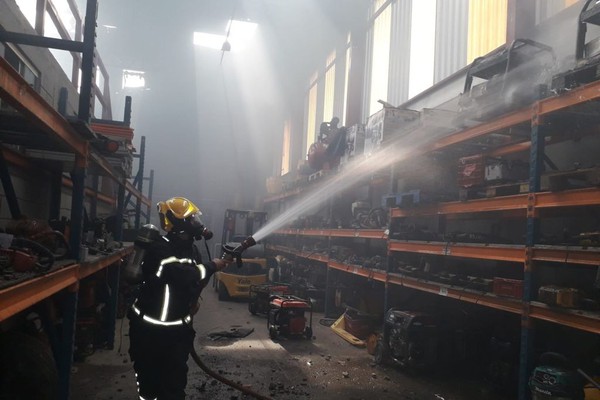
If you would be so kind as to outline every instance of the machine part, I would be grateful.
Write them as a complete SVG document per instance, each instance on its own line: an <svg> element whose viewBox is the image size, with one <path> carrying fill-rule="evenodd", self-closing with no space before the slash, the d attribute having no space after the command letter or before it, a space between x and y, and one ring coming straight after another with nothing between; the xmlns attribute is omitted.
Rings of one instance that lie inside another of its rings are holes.
<svg viewBox="0 0 600 400"><path fill-rule="evenodd" d="M286 295L291 294L291 288L289 284L283 283L263 283L265 284L251 285L249 291L249 298L248 307L249 311L252 315L261 314L267 314L269 310L269 300L272 295Z"/></svg>
<svg viewBox="0 0 600 400"><path fill-rule="evenodd" d="M596 81L600 78L600 63L599 50L600 38L596 38L586 43L587 28L587 24L600 25L600 3L590 0L586 1L580 12L578 20L578 28L576 37L575 56L575 67L571 69L553 76L551 84L551 91L559 94L584 84Z"/></svg>
<svg viewBox="0 0 600 400"><path fill-rule="evenodd" d="M518 299L522 299L523 289L523 280L508 279L499 277L493 277L493 293L499 296L503 296L510 297Z"/></svg>
<svg viewBox="0 0 600 400"><path fill-rule="evenodd" d="M545 286L541 286L538 290L538 300L547 304L568 308L577 308L579 307L582 296L579 290L575 288L561 287L553 285L547 285Z"/></svg>
<svg viewBox="0 0 600 400"><path fill-rule="evenodd" d="M393 107L386 107L369 116L365 127L364 154L370 156L377 152L383 144L395 138L398 138L405 134L414 123L417 123L420 117L420 112L418 111Z"/></svg>
<svg viewBox="0 0 600 400"><path fill-rule="evenodd" d="M37 265L37 257L19 250L11 249L0 249L0 268L11 268L17 272L29 272L34 270Z"/></svg>
<svg viewBox="0 0 600 400"><path fill-rule="evenodd" d="M459 186L465 188L481 185L484 181L485 171L485 157L481 155L477 155L475 156L463 157L459 159L458 172L458 177L457 181Z"/></svg>
<svg viewBox="0 0 600 400"><path fill-rule="evenodd" d="M69 245L63 233L52 229L48 223L40 220L22 217L24 218L10 220L7 224L6 228L6 232L15 236L13 243L14 246L22 246L22 243L26 243L23 247L32 247L34 246L44 253L51 252L53 260L63 259L69 255L70 251ZM23 240L27 240L27 242L18 243L14 240ZM31 243L33 242L38 243L41 247Z"/></svg>
<svg viewBox="0 0 600 400"><path fill-rule="evenodd" d="M365 136L365 128L363 124L356 124L347 128L346 135L346 140L345 153L342 157L340 161L341 164L351 161L360 156L364 154Z"/></svg>
<svg viewBox="0 0 600 400"><path fill-rule="evenodd" d="M10 248L6 249L0 249L0 256L2 257L0 261L0 266L13 268L16 272L30 272L36 270L43 273L48 272L54 264L55 259L53 253L38 242L22 238L14 238Z"/></svg>
<svg viewBox="0 0 600 400"><path fill-rule="evenodd" d="M489 119L513 110L531 103L539 97L539 89L550 78L549 74L555 66L556 57L552 48L546 45L527 39L516 39L509 45L474 60L470 66L466 75L464 89L459 99L460 117L463 120L476 120ZM473 78L484 79L483 83L473 86Z"/></svg>
<svg viewBox="0 0 600 400"><path fill-rule="evenodd" d="M584 400L583 382L582 377L563 354L547 352L540 356L539 364L534 370L529 381L529 386L533 400L557 399L566 400Z"/></svg>
<svg viewBox="0 0 600 400"><path fill-rule="evenodd" d="M270 297L270 308L267 317L267 325L270 336L272 340L276 340L280 335L287 336L303 336L307 339L312 339L313 330L312 329L312 305L307 301L298 297L290 295L275 295ZM308 326L305 314L306 311L310 312L310 316Z"/></svg>
<svg viewBox="0 0 600 400"><path fill-rule="evenodd" d="M437 366L439 338L439 323L434 315L421 312L406 311L392 308L385 314L383 331L375 350L374 361L380 364L385 364L389 360L401 366L417 370L429 370Z"/></svg>

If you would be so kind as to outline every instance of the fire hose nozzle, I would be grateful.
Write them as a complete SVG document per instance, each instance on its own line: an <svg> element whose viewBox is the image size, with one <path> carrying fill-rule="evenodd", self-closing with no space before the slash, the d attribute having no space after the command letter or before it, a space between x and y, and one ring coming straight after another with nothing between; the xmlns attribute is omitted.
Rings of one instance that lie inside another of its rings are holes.
<svg viewBox="0 0 600 400"><path fill-rule="evenodd" d="M221 258L231 261L236 260L238 268L242 266L242 253L247 249L257 244L255 240L252 236L250 236L247 238L238 245L234 247L230 245L222 245L223 254Z"/></svg>
<svg viewBox="0 0 600 400"><path fill-rule="evenodd" d="M251 236L250 236L243 241L242 242L239 247L241 248L240 252L242 252L251 247L255 245L256 245L256 243L255 239Z"/></svg>

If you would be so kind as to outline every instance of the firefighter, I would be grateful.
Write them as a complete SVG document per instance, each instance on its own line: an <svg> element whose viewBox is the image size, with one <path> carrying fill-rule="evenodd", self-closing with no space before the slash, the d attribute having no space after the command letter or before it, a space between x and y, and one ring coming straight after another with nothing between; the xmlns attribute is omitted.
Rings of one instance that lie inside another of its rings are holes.
<svg viewBox="0 0 600 400"><path fill-rule="evenodd" d="M198 297L214 272L223 269L229 262L218 258L203 264L194 242L203 238L208 241L213 235L200 221L201 211L190 201L182 197L175 197L157 204L161 227L167 233L163 236L155 226L149 224L141 228L135 242L135 255L131 257L125 272L127 280L131 283L140 283L138 295L128 313L130 324L130 345L129 354L132 359L138 387L139 398L145 400L184 399L187 380L187 360L192 347L195 333L192 327L192 318L199 308Z"/></svg>

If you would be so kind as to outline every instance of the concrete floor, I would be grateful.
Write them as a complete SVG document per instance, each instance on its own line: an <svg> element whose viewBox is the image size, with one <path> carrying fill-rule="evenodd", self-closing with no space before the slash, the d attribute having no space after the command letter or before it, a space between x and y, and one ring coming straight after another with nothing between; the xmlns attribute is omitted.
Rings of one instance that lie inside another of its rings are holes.
<svg viewBox="0 0 600 400"><path fill-rule="evenodd" d="M319 324L322 314L317 313L313 315L314 340L284 339L274 342L268 337L265 317L250 315L246 302L219 302L215 291L210 287L204 290L202 306L194 321L196 332L196 349L207 366L231 380L250 386L254 390L273 399L303 399L354 400L376 398L384 400L391 399L431 400L503 399L482 382L468 379L463 374L453 377L438 375L433 376L410 374L394 367L380 367L373 364L372 358L365 349L354 347L335 334L329 327ZM71 398L75 400L128 400L137 398L132 366L127 355L128 344L127 319L117 321L116 349L112 351L98 350L83 363L75 363L73 369ZM229 400L246 398L236 391L206 375L190 358L187 391L189 399ZM233 328L254 328L253 332L245 338L210 340L208 334L220 331L227 331Z"/></svg>

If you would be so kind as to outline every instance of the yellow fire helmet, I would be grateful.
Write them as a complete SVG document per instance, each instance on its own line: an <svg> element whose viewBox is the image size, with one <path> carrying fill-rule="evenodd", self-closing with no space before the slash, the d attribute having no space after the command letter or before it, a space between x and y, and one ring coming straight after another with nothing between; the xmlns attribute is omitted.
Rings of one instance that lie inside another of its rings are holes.
<svg viewBox="0 0 600 400"><path fill-rule="evenodd" d="M173 197L163 202L163 201L157 203L157 209L159 214L161 227L169 233L178 222L183 222L193 217L193 219L198 219L202 214L199 208L188 199L181 197Z"/></svg>

